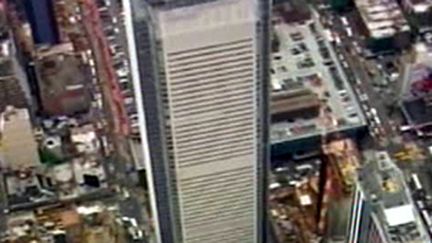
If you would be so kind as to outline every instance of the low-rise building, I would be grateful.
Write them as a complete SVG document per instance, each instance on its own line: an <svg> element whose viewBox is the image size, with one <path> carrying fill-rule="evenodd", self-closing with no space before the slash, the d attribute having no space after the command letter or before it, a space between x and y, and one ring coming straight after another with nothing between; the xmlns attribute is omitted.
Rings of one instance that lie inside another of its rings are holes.
<svg viewBox="0 0 432 243"><path fill-rule="evenodd" d="M341 134L355 135L366 126L366 122L353 91L349 83L343 66L332 46L326 38L324 28L319 22L315 13L306 21L287 23L283 22L275 23L274 29L280 44L280 49L272 54L272 65L271 74L272 86L271 109L272 121L271 132L272 152L273 156L290 153L304 152L308 149L320 149L321 140L322 136Z"/></svg>
<svg viewBox="0 0 432 243"><path fill-rule="evenodd" d="M90 107L91 99L88 85L92 82L85 73L85 69L78 54L74 52L72 44L66 43L44 48L39 48L36 54L35 67L42 109L43 113L56 116L69 115L86 112Z"/></svg>
<svg viewBox="0 0 432 243"><path fill-rule="evenodd" d="M78 153L90 154L94 154L99 152L100 146L99 141L94 127L92 124L88 124L80 127L71 128L70 132L71 134L71 141L75 147Z"/></svg>
<svg viewBox="0 0 432 243"><path fill-rule="evenodd" d="M27 109L19 109L9 106L4 112L0 114L0 154L2 162L2 166L14 170L24 169L38 166L40 161L38 151L38 146L35 139L29 113Z"/></svg>
<svg viewBox="0 0 432 243"><path fill-rule="evenodd" d="M362 26L367 36L367 43L368 49L374 52L388 51L390 49L399 49L409 47L411 43L410 34L411 29L399 5L396 0L354 0L355 4L361 17Z"/></svg>
<svg viewBox="0 0 432 243"><path fill-rule="evenodd" d="M414 27L418 29L418 31L423 32L428 31L432 29L432 1L430 0L402 0L401 2L403 9L407 12Z"/></svg>
<svg viewBox="0 0 432 243"><path fill-rule="evenodd" d="M414 49L414 57L412 61L404 63L403 76L403 82L399 103L403 114L408 124L409 128L416 131L418 135L422 136L424 135L431 136L432 120L432 47L422 43L417 43Z"/></svg>

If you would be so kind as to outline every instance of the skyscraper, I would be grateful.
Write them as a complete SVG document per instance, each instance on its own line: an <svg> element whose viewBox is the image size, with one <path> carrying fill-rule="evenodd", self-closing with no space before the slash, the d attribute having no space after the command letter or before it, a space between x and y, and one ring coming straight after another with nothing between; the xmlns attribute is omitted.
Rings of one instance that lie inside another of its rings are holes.
<svg viewBox="0 0 432 243"><path fill-rule="evenodd" d="M359 172L356 190L354 194L347 233L347 243L381 243L406 242L415 243L430 242L430 238L411 197L407 186L404 181L402 172L392 161L387 152L378 152L373 160L368 161Z"/></svg>
<svg viewBox="0 0 432 243"><path fill-rule="evenodd" d="M29 22L32 30L32 34L35 44L40 45L44 44L47 45L53 45L59 43L59 36L57 23L55 18L54 1L50 0L23 0L23 5Z"/></svg>
<svg viewBox="0 0 432 243"><path fill-rule="evenodd" d="M268 154L268 108L269 22L270 0L187 0L173 1L147 0L124 0L131 68L140 120L140 129L155 223L158 241L163 243L178 242L215 242L234 243L265 242L265 208L266 166Z"/></svg>

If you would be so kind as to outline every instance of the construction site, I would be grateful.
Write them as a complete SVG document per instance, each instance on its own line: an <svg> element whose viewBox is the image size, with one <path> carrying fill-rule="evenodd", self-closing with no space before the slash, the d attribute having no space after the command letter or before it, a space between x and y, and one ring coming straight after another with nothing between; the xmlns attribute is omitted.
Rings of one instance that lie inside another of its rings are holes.
<svg viewBox="0 0 432 243"><path fill-rule="evenodd" d="M272 176L273 182L270 186L270 207L274 232L279 242L300 242L304 243L317 242L325 238L336 238L344 234L348 220L349 204L355 182L356 172L360 165L360 155L353 141L349 139L340 139L323 143L322 152L320 156L299 162L292 162L283 167L276 168ZM333 227L327 227L330 223ZM346 211L345 216L341 216Z"/></svg>
<svg viewBox="0 0 432 243"><path fill-rule="evenodd" d="M121 219L117 215L115 206L109 208L96 204L92 205L80 206L72 206L66 207L59 205L43 208L37 210L32 212L18 213L11 216L7 222L10 233L7 242L74 242L91 243L95 242L114 243L127 243L127 228L125 228Z"/></svg>
<svg viewBox="0 0 432 243"><path fill-rule="evenodd" d="M272 174L270 183L270 207L274 232L279 242L319 242L323 239L334 239L344 235L349 213L349 204L355 181L356 172L361 160L354 140L359 135L366 124L364 115L349 83L347 75L333 45L325 37L325 31L319 20L311 10L305 7L303 2L292 1L274 6L274 45L272 56L271 82L272 86L271 107L272 122L271 131L272 153Z"/></svg>

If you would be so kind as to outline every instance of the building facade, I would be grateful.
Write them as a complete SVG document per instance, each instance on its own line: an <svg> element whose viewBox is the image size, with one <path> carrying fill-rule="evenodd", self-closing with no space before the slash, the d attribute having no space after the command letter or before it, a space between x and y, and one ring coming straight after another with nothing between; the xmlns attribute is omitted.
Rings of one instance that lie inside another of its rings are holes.
<svg viewBox="0 0 432 243"><path fill-rule="evenodd" d="M132 74L140 121L140 131L149 184L155 228L158 242L208 242L265 242L266 230L265 194L268 151L268 115L269 29L270 1L238 0L189 0L165 2L138 0L124 0Z"/></svg>
<svg viewBox="0 0 432 243"><path fill-rule="evenodd" d="M404 181L402 172L391 160L387 152L379 152L372 159L365 164L358 174L357 186L353 196L350 218L347 231L347 243L399 243L406 242L415 243L430 242L430 238L412 199L408 188Z"/></svg>
<svg viewBox="0 0 432 243"><path fill-rule="evenodd" d="M383 233L378 226L380 224L377 220L376 215L373 214L371 204L367 201L363 191L357 186L355 191L351 211L351 217L349 223L348 235L347 242L354 243L360 242L383 243L385 242L385 238Z"/></svg>
<svg viewBox="0 0 432 243"><path fill-rule="evenodd" d="M22 0L22 1L27 18L30 24L32 30L32 34L35 44L40 45L53 45L59 43L59 36L57 23L55 18L54 1L52 0Z"/></svg>

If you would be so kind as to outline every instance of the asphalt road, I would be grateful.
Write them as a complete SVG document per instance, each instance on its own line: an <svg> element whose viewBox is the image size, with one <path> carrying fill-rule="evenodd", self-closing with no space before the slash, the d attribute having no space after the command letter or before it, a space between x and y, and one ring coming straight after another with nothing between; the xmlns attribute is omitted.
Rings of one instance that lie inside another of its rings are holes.
<svg viewBox="0 0 432 243"><path fill-rule="evenodd" d="M144 193L142 188L137 187L138 181L137 173L134 169L134 165L131 163L129 151L127 147L129 144L127 140L129 138L122 136L117 136L114 134L110 134L117 151L118 152L106 160L105 166L108 176L113 184L119 185L119 188L127 188L129 195L126 199L120 191L117 196L119 204L119 210L122 216L131 217L135 218L140 226L148 233L150 228L148 219L150 218L145 209L145 204ZM115 45L120 46L120 49L124 50L125 36L124 29L121 25L121 20L119 16L120 12L121 11L117 1L111 0L109 6L105 6L106 10L104 14L105 17L101 18L101 28L114 30L116 27L121 31L113 35L116 38L112 40L107 39L110 45L114 44ZM93 48L94 55L100 58L100 50ZM117 20L117 23L113 23L114 16ZM102 77L106 76L101 69ZM109 96L110 92L104 92ZM98 61L96 57L96 63L100 63ZM144 241L134 241L137 242L146 242ZM99 9L104 8L101 5ZM103 3L103 0L98 1Z"/></svg>
<svg viewBox="0 0 432 243"><path fill-rule="evenodd" d="M411 173L417 173L428 195L432 195L432 171L429 164L432 163L432 157L427 148L432 145L432 138L419 138L412 134L401 133L399 128L405 121L398 107L398 100L402 86L401 74L399 79L392 81L386 86L379 88L375 85L384 79L383 67L385 69L386 63L393 60L404 58L403 54L387 56L370 59L366 59L359 53L357 47L354 43L361 43L362 37L357 35L352 22L353 35L348 36L346 29L339 17L341 15L335 15L326 10L321 10L322 16L331 20L331 25L327 27L336 33L338 33L341 40L339 44L335 44L335 48L338 53L342 54L343 58L348 64L347 76L351 76L350 80L353 88L358 98L363 94L367 94L369 100L365 101L359 100L366 115L372 108L376 109L379 118L381 122L378 124L371 119L368 119L368 123L370 134L361 145L361 149L386 150L391 156L404 149L407 143L413 144L420 152L420 155L407 161L395 161L404 173L406 182L410 180ZM379 131L378 135L374 134L375 129Z"/></svg>
<svg viewBox="0 0 432 243"><path fill-rule="evenodd" d="M349 67L345 70L361 105L366 117L372 108L376 109L380 121L379 125L370 115L368 120L369 128L372 139L366 139L365 143L367 148L386 149L392 152L400 150L400 145L403 141L397 130L397 125L401 123L401 118L397 112L390 112L390 106L397 103L396 96L397 90L399 86L398 80L394 83L390 83L388 87L378 88L374 84L379 82L384 79L383 73L378 68L378 63L376 60L363 58L356 47L354 43L361 43L361 37L357 35L355 30L353 36L348 36L346 29L339 17L332 17L328 11L323 14L329 19L332 18L330 29L334 32L338 34L341 40L341 44L335 44L335 49L344 59L340 61L346 61ZM367 94L369 100L363 101L359 100L362 94Z"/></svg>
<svg viewBox="0 0 432 243"><path fill-rule="evenodd" d="M332 18L332 25L327 27L339 34L341 41L340 45L335 46L338 53L342 54L349 66L347 73L351 75L351 83L358 97L362 94L366 93L369 99L365 102L361 102L364 112L368 112L371 108L375 108L382 124L378 125L371 119L369 119L369 129L371 133L377 128L381 133L377 136L368 136L362 145L364 149L386 150L392 155L402 150L407 143L414 144L421 152L424 158L417 158L407 162L398 161L398 166L402 169L408 181L410 173L416 173L423 174L428 163L432 163L432 158L428 152L428 146L432 145L432 139L419 138L414 135L399 132L399 126L404 124L404 119L397 105L401 90L403 85L401 78L391 82L386 86L379 88L375 84L380 82L384 78L384 74L382 70L379 66L385 67L385 63L394 60L402 58L404 54L399 54L370 59L363 58L361 54L356 52L355 42L361 43L362 37L357 35L355 29L352 36L348 36L344 26L339 17L332 17L328 9L320 12L329 19ZM432 180L428 180L429 175L424 177L425 181L429 185L424 185L432 196ZM350 28L355 28L353 23Z"/></svg>
<svg viewBox="0 0 432 243"><path fill-rule="evenodd" d="M146 233L150 232L150 216L149 216L145 206L147 204L146 201L144 190L138 186L138 174L134 169L134 165L129 162L122 161L120 157L113 157L107 168L112 176L116 179L117 183L128 190L130 195L129 197L120 199L119 205L119 209L122 216L131 217L136 219L139 225L143 228ZM102 19L104 28L109 27L113 29L119 29L118 33L114 34L115 37L112 41L108 40L110 44L118 46L117 53L121 52L126 53L127 47L125 43L127 43L125 29L122 23L121 14L121 8L119 1L111 0L109 6L106 6L108 14L113 17ZM124 145L129 144L126 138L122 138L122 141L116 141L119 143ZM116 23L113 23L113 19L116 18ZM147 242L145 241L134 241L137 242Z"/></svg>
<svg viewBox="0 0 432 243"><path fill-rule="evenodd" d="M136 219L139 225L146 225L149 223L145 221L148 219L144 216L145 212L143 212L141 203L140 204L139 200L135 197L130 196L132 197L130 197L126 199L120 199L119 206L119 210L122 216L123 216ZM133 241L136 242L141 242L143 243L148 241L142 240L140 241Z"/></svg>

